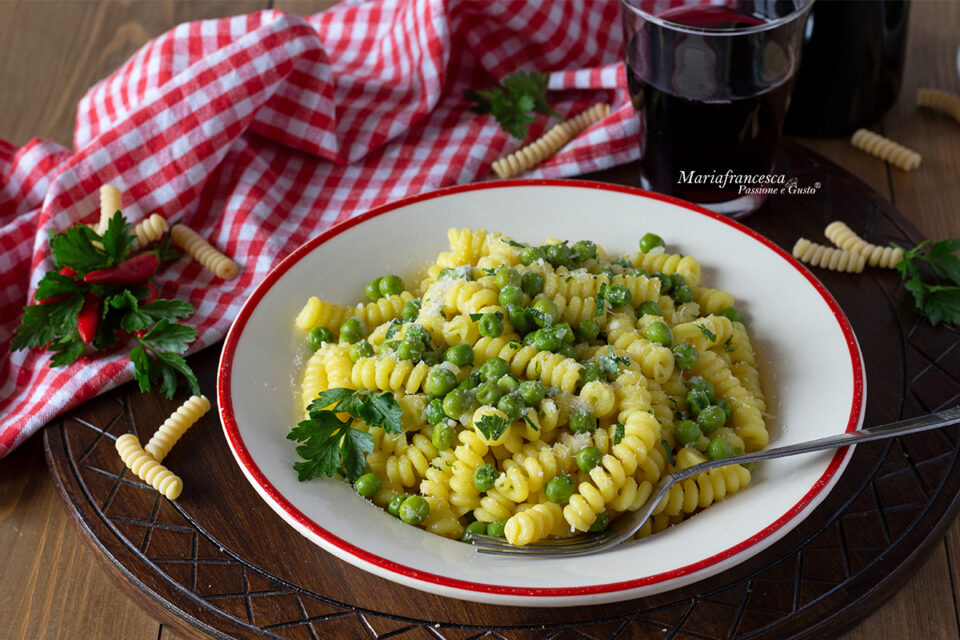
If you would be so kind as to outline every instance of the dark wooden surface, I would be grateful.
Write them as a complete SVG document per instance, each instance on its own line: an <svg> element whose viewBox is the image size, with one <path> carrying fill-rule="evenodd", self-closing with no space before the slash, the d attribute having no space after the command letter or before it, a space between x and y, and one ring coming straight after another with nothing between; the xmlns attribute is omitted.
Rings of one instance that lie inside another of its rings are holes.
<svg viewBox="0 0 960 640"><path fill-rule="evenodd" d="M0 106L0 136L20 145L36 135L70 146L75 104L89 85L105 76L145 42L182 21L240 13L270 6L303 14L319 11L333 3L328 0L290 0L237 2L157 0L146 2L74 1L12 1L0 2L0 86L5 87ZM120 638L173 640L179 636L126 597L71 524L72 518L59 500L44 463L40 438L36 436L0 463L0 571L0 636L16 638ZM906 175L850 148L845 140L802 142L846 168L888 199L927 236L960 235L957 204L960 200L960 131L951 120L917 112L912 99L917 87L931 86L960 91L955 65L960 25L960 3L950 0L925 0L913 2L904 89L900 99L877 129L919 150L925 158L920 170ZM844 636L848 639L952 638L958 636L956 583L960 585L960 524L952 525L943 543L932 546L931 556L908 582L901 575L881 586L886 589L904 584L882 607ZM134 412L156 401L134 394L131 398ZM433 637L411 631L401 637Z"/></svg>

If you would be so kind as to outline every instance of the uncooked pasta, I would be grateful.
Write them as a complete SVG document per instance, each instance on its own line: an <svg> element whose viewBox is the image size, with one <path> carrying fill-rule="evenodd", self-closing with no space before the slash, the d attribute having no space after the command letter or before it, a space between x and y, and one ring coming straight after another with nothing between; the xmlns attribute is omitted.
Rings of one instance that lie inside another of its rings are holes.
<svg viewBox="0 0 960 640"><path fill-rule="evenodd" d="M851 138L851 143L854 147L881 159L904 171L909 171L917 168L921 162L920 154L885 137L865 129L858 129Z"/></svg>

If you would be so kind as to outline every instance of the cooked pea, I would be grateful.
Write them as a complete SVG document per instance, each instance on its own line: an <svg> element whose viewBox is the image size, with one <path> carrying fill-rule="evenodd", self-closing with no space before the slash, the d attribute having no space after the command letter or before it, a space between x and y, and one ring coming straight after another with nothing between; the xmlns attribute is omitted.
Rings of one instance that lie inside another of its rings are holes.
<svg viewBox="0 0 960 640"><path fill-rule="evenodd" d="M508 318L511 324L516 331L522 334L528 333L533 327L533 320L528 316L524 307L520 305L508 305L506 308Z"/></svg>
<svg viewBox="0 0 960 640"><path fill-rule="evenodd" d="M432 338L430 334L426 329L426 328L419 324L412 324L407 330L403 339L410 340L415 340L421 342L424 346L428 346L432 343Z"/></svg>
<svg viewBox="0 0 960 640"><path fill-rule="evenodd" d="M488 380L479 385L476 390L475 395L476 400L481 404L488 405L496 405L502 394L495 381Z"/></svg>
<svg viewBox="0 0 960 640"><path fill-rule="evenodd" d="M717 459L726 458L732 456L734 452L729 442L722 436L717 436L712 439L707 447L706 454L709 459Z"/></svg>
<svg viewBox="0 0 960 640"><path fill-rule="evenodd" d="M507 520L499 520L490 523L487 525L486 534L493 537L505 537L505 528Z"/></svg>
<svg viewBox="0 0 960 640"><path fill-rule="evenodd" d="M496 479L499 475L496 469L492 464L487 463L481 465L475 469L472 477L475 488L479 491L484 492L492 488Z"/></svg>
<svg viewBox="0 0 960 640"><path fill-rule="evenodd" d="M645 333L647 339L652 342L660 344L666 347L670 347L673 343L673 339L671 330L664 322L656 321L647 326Z"/></svg>
<svg viewBox="0 0 960 640"><path fill-rule="evenodd" d="M424 385L424 389L428 395L437 398L446 395L456 386L457 382L455 375L449 370L443 367L434 367L428 374Z"/></svg>
<svg viewBox="0 0 960 640"><path fill-rule="evenodd" d="M734 307L727 307L721 311L719 315L725 316L732 322L741 322L743 321L741 313Z"/></svg>
<svg viewBox="0 0 960 640"><path fill-rule="evenodd" d="M510 285L518 286L520 283L521 276L515 269L506 265L501 265L494 271L494 276L497 287L502 290L505 286Z"/></svg>
<svg viewBox="0 0 960 640"><path fill-rule="evenodd" d="M564 356L568 358L575 359L577 358L577 353L575 349L571 345L567 344L562 344L559 349L556 350L556 354L557 353Z"/></svg>
<svg viewBox="0 0 960 640"><path fill-rule="evenodd" d="M599 270L598 274L603 274L608 276L612 278L618 275L617 271L611 267L607 266Z"/></svg>
<svg viewBox="0 0 960 640"><path fill-rule="evenodd" d="M444 421L446 418L443 408L443 400L440 398L433 398L428 404L425 410L425 416L431 425L437 425ZM437 432L435 428L434 436ZM434 438L434 443L436 446L436 441Z"/></svg>
<svg viewBox="0 0 960 640"><path fill-rule="evenodd" d="M443 362L443 353L438 351L428 351L423 354L422 361L430 366L434 366L439 364Z"/></svg>
<svg viewBox="0 0 960 640"><path fill-rule="evenodd" d="M483 377L480 371L475 371L465 378L458 384L458 388L467 391L474 389L483 381Z"/></svg>
<svg viewBox="0 0 960 640"><path fill-rule="evenodd" d="M564 244L546 246L544 250L547 261L554 267L565 266L569 266L572 253L570 247Z"/></svg>
<svg viewBox="0 0 960 640"><path fill-rule="evenodd" d="M606 512L602 512L597 515L595 522L589 527L589 532L603 532L608 528L610 523L610 517Z"/></svg>
<svg viewBox="0 0 960 640"><path fill-rule="evenodd" d="M416 525L421 523L429 517L430 509L429 503L423 497L416 495L412 495L400 505L398 513L401 520L407 524Z"/></svg>
<svg viewBox="0 0 960 640"><path fill-rule="evenodd" d="M459 419L462 414L469 408L470 401L466 391L459 389L455 389L446 395L443 399L442 407L445 414L452 419Z"/></svg>
<svg viewBox="0 0 960 640"><path fill-rule="evenodd" d="M609 376L615 376L619 374L620 368L620 364L616 359L616 358L608 354L602 354L597 360L597 366L600 372Z"/></svg>
<svg viewBox="0 0 960 640"><path fill-rule="evenodd" d="M615 309L621 308L629 303L632 299L632 295L628 288L621 284L613 284L607 288L605 296L606 301Z"/></svg>
<svg viewBox="0 0 960 640"><path fill-rule="evenodd" d="M594 242L587 240L580 240L573 245L573 251L576 256L577 261L582 262L591 259L595 259L597 256L597 246Z"/></svg>
<svg viewBox="0 0 960 640"><path fill-rule="evenodd" d="M659 304L651 300L643 301L638 308L638 312L642 315L663 316L662 310Z"/></svg>
<svg viewBox="0 0 960 640"><path fill-rule="evenodd" d="M421 300L418 298L409 300L405 303L402 312L402 321L406 323L415 321L419 315L421 304Z"/></svg>
<svg viewBox="0 0 960 640"><path fill-rule="evenodd" d="M407 499L411 497L409 494L400 494L393 497L390 501L387 508L388 512L395 517L399 517L399 511L401 506Z"/></svg>
<svg viewBox="0 0 960 640"><path fill-rule="evenodd" d="M465 367L473 364L474 360L474 353L472 347L467 344L461 344L448 348L444 353L444 360L453 364L459 367Z"/></svg>
<svg viewBox="0 0 960 640"><path fill-rule="evenodd" d="M597 426L597 419L592 413L582 410L575 410L571 412L569 420L569 427L572 431L577 433L584 432L592 432L596 430Z"/></svg>
<svg viewBox="0 0 960 640"><path fill-rule="evenodd" d="M533 297L539 294L543 291L545 284L544 276L535 272L528 272L523 274L521 281L521 290L526 294Z"/></svg>
<svg viewBox="0 0 960 640"><path fill-rule="evenodd" d="M369 498L375 495L381 488L381 480L375 473L366 473L356 479L354 486L359 495L365 498Z"/></svg>
<svg viewBox="0 0 960 640"><path fill-rule="evenodd" d="M540 247L528 246L520 250L519 258L524 265L529 265L537 261L545 258L545 255L543 251Z"/></svg>
<svg viewBox="0 0 960 640"><path fill-rule="evenodd" d="M698 424L691 420L684 420L675 425L674 431L674 438L677 444L681 446L685 446L696 442L700 439L702 432Z"/></svg>
<svg viewBox="0 0 960 640"><path fill-rule="evenodd" d="M636 277L649 277L649 272L642 268L634 268L629 271L629 275Z"/></svg>
<svg viewBox="0 0 960 640"><path fill-rule="evenodd" d="M692 390L699 390L705 392L711 403L717 400L716 391L714 385L709 381L700 376L696 376L688 380L688 388Z"/></svg>
<svg viewBox="0 0 960 640"><path fill-rule="evenodd" d="M602 455L599 449L594 446L585 446L578 451L576 455L576 461L579 468L585 473L590 473L588 472L600 464Z"/></svg>
<svg viewBox="0 0 960 640"><path fill-rule="evenodd" d="M557 475L548 482L545 488L545 495L549 501L559 504L566 504L575 491L576 486L574 480L566 475Z"/></svg>
<svg viewBox="0 0 960 640"><path fill-rule="evenodd" d="M624 269L631 269L633 266L630 260L625 256L619 256L612 260L611 264L618 266Z"/></svg>
<svg viewBox="0 0 960 640"><path fill-rule="evenodd" d="M541 382L535 380L531 381L525 381L519 384L518 391L520 397L526 405L532 407L537 405L543 400L545 393L545 387Z"/></svg>
<svg viewBox="0 0 960 640"><path fill-rule="evenodd" d="M380 299L382 296L379 289L381 278L376 278L376 279L367 284L365 288L365 293L369 300L374 301L374 302Z"/></svg>
<svg viewBox="0 0 960 640"><path fill-rule="evenodd" d="M732 419L733 415L733 411L730 402L723 398L722 398L717 401L717 406L721 407L725 415L725 419L724 423Z"/></svg>
<svg viewBox="0 0 960 640"><path fill-rule="evenodd" d="M520 419L524 405L521 399L515 393L501 396L497 404L497 409L506 414L511 421L515 421Z"/></svg>
<svg viewBox="0 0 960 640"><path fill-rule="evenodd" d="M601 372L597 363L590 361L584 363L579 375L579 384L582 386L589 382L599 380L601 376Z"/></svg>
<svg viewBox="0 0 960 640"><path fill-rule="evenodd" d="M574 331L570 325L565 322L561 322L552 327L563 344L573 345L575 343L576 339Z"/></svg>
<svg viewBox="0 0 960 640"><path fill-rule="evenodd" d="M562 345L562 341L553 327L544 327L532 333L532 343L538 350L545 351L556 351Z"/></svg>
<svg viewBox="0 0 960 640"><path fill-rule="evenodd" d="M555 303L547 299L542 299L533 304L533 309L538 312L535 316L535 322L541 327L554 325L559 317L559 312Z"/></svg>
<svg viewBox="0 0 960 640"><path fill-rule="evenodd" d="M399 295L404 291L405 287L403 280L398 276L394 275L389 275L380 279L379 286L379 290L382 295L385 296Z"/></svg>
<svg viewBox="0 0 960 640"><path fill-rule="evenodd" d="M366 357L374 356L374 350L371 344L365 340L360 340L352 345L348 354L351 361L355 363L361 358Z"/></svg>
<svg viewBox="0 0 960 640"><path fill-rule="evenodd" d="M653 233L646 233L639 241L639 250L646 253L657 247L665 247L665 243L662 237Z"/></svg>
<svg viewBox="0 0 960 640"><path fill-rule="evenodd" d="M671 294L670 294L676 304L680 305L694 301L694 296L690 287L684 284L679 286L674 286Z"/></svg>
<svg viewBox="0 0 960 640"><path fill-rule="evenodd" d="M502 288L499 294L498 299L499 304L504 307L520 305L523 303L524 297L523 292L519 286L512 284L508 284Z"/></svg>
<svg viewBox="0 0 960 640"><path fill-rule="evenodd" d="M356 317L351 317L342 324L339 331L341 343L346 343L353 344L364 338L366 328L362 321Z"/></svg>
<svg viewBox="0 0 960 640"><path fill-rule="evenodd" d="M712 405L703 409L697 417L697 421L703 432L710 433L721 427L725 423L726 419L725 413L721 407L717 405Z"/></svg>
<svg viewBox="0 0 960 640"><path fill-rule="evenodd" d="M388 354L395 353L398 347L401 343L401 340L389 340L391 341L384 342L381 346L381 354L384 355Z"/></svg>
<svg viewBox="0 0 960 640"><path fill-rule="evenodd" d="M425 352L423 344L416 339L412 340L405 339L398 345L396 353L398 359L406 361L417 362L421 360Z"/></svg>
<svg viewBox="0 0 960 640"><path fill-rule="evenodd" d="M597 321L591 318L585 318L578 323L575 332L576 339L581 342L590 343L597 339L600 330Z"/></svg>
<svg viewBox="0 0 960 640"><path fill-rule="evenodd" d="M515 377L507 373L496 381L498 388L505 394L512 393L518 389L519 383Z"/></svg>
<svg viewBox="0 0 960 640"><path fill-rule="evenodd" d="M311 349L316 350L320 348L323 343L333 343L333 333L326 327L319 326L311 329L307 335L306 342Z"/></svg>
<svg viewBox="0 0 960 640"><path fill-rule="evenodd" d="M478 323L478 327L479 333L483 336L491 338L496 338L502 335L504 330L504 322L503 324L502 314L498 313L484 313Z"/></svg>
<svg viewBox="0 0 960 640"><path fill-rule="evenodd" d="M495 381L509 372L509 365L503 358L495 357L486 361L481 368L481 374L483 378L489 381Z"/></svg>
<svg viewBox="0 0 960 640"><path fill-rule="evenodd" d="M479 535L486 535L487 529L487 523L480 521L474 521L465 527L464 534L464 540L468 534Z"/></svg>
<svg viewBox="0 0 960 640"><path fill-rule="evenodd" d="M694 416L698 416L701 411L711 405L711 401L709 396L705 391L694 389L688 392L686 399L688 411Z"/></svg>
<svg viewBox="0 0 960 640"><path fill-rule="evenodd" d="M663 295L669 293L673 285L673 281L670 275L658 272L653 274L653 277L659 279L661 284L660 289L660 294Z"/></svg>
<svg viewBox="0 0 960 640"><path fill-rule="evenodd" d="M746 470L752 474L755 472L756 468L756 463L752 462L748 462L746 463L742 463L741 466L746 469Z"/></svg>
<svg viewBox="0 0 960 640"><path fill-rule="evenodd" d="M675 364L681 371L688 371L696 365L697 359L697 354L696 350L692 345L685 343L679 343L673 346L672 351L674 358Z"/></svg>

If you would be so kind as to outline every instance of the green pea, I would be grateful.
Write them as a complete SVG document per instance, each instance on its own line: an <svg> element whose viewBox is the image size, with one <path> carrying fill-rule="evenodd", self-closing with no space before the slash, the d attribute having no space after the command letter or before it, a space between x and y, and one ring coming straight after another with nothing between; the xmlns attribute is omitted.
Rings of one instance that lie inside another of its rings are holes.
<svg viewBox="0 0 960 640"><path fill-rule="evenodd" d="M575 332L575 337L579 342L590 343L598 338L600 329L598 323L593 318L585 318L578 323Z"/></svg>
<svg viewBox="0 0 960 640"><path fill-rule="evenodd" d="M519 305L506 305L507 316L511 324L515 330L522 334L528 333L533 327L533 322L523 306Z"/></svg>
<svg viewBox="0 0 960 640"><path fill-rule="evenodd" d="M507 520L500 520L489 523L487 526L486 532L487 536L505 538L505 528Z"/></svg>
<svg viewBox="0 0 960 640"><path fill-rule="evenodd" d="M366 328L362 321L356 317L351 317L342 324L339 331L341 343L345 343L353 344L364 338Z"/></svg>
<svg viewBox="0 0 960 640"><path fill-rule="evenodd" d="M696 376L688 380L688 389L702 391L707 394L711 404L717 400L716 391L714 385L709 381L700 376Z"/></svg>
<svg viewBox="0 0 960 640"><path fill-rule="evenodd" d="M574 331L567 322L562 322L553 326L552 328L560 339L562 343L572 345L575 343L576 339Z"/></svg>
<svg viewBox="0 0 960 640"><path fill-rule="evenodd" d="M365 498L371 498L381 489L381 480L375 473L366 473L356 479L354 486L359 495Z"/></svg>
<svg viewBox="0 0 960 640"><path fill-rule="evenodd" d="M513 305L522 305L524 298L524 294L519 286L512 284L508 284L501 289L498 297L498 301L501 306L506 307Z"/></svg>
<svg viewBox="0 0 960 640"><path fill-rule="evenodd" d="M440 398L433 398L428 404L425 410L425 416L431 425L438 425L447 419L443 409L443 400ZM436 446L436 441L434 437L434 443ZM434 436L436 433L436 428L434 431Z"/></svg>
<svg viewBox="0 0 960 640"><path fill-rule="evenodd" d="M473 372L462 380L458 385L458 388L467 391L474 389L483 381L483 376L479 370Z"/></svg>
<svg viewBox="0 0 960 640"><path fill-rule="evenodd" d="M646 253L657 247L665 247L665 243L662 237L653 233L646 233L639 241L639 250Z"/></svg>
<svg viewBox="0 0 960 640"><path fill-rule="evenodd" d="M495 467L491 463L483 464L476 468L472 476L474 486L478 491L485 492L492 488L496 479L499 475Z"/></svg>
<svg viewBox="0 0 960 640"><path fill-rule="evenodd" d="M688 392L686 399L688 411L694 416L698 416L700 412L711 405L711 400L708 394L701 390L693 389Z"/></svg>
<svg viewBox="0 0 960 640"><path fill-rule="evenodd" d="M399 511L401 506L407 499L411 497L409 494L400 494L393 497L390 501L387 508L388 512L395 517L399 517Z"/></svg>
<svg viewBox="0 0 960 640"><path fill-rule="evenodd" d="M635 277L649 277L649 273L645 269L641 268L634 268L629 271L628 275Z"/></svg>
<svg viewBox="0 0 960 640"><path fill-rule="evenodd" d="M616 359L616 358L608 354L602 354L597 360L597 365L599 372L608 376L615 376L619 374L620 368L620 364Z"/></svg>
<svg viewBox="0 0 960 640"><path fill-rule="evenodd" d="M524 265L529 265L542 259L545 259L544 251L540 247L528 246L520 250L519 258Z"/></svg>
<svg viewBox="0 0 960 640"><path fill-rule="evenodd" d="M742 316L740 312L734 307L728 307L724 309L718 314L726 317L733 322L743 322Z"/></svg>
<svg viewBox="0 0 960 640"><path fill-rule="evenodd" d="M520 274L513 268L506 265L501 265L494 271L494 276L497 287L501 289L509 285L519 286L521 279Z"/></svg>
<svg viewBox="0 0 960 640"><path fill-rule="evenodd" d="M438 366L430 370L428 374L424 385L424 389L429 396L436 398L442 397L448 393L456 386L457 382L455 375L449 370L443 367Z"/></svg>
<svg viewBox="0 0 960 640"><path fill-rule="evenodd" d="M541 299L534 303L533 308L538 313L534 316L536 324L541 327L550 326L556 323L559 317L559 312L557 306L553 301L546 299Z"/></svg>
<svg viewBox="0 0 960 640"><path fill-rule="evenodd" d="M692 345L684 343L678 343L673 346L672 351L674 358L675 365L682 371L688 371L695 366L698 358L696 350Z"/></svg>
<svg viewBox="0 0 960 640"><path fill-rule="evenodd" d="M566 475L557 475L548 482L545 488L545 495L549 501L559 504L566 504L575 491L576 487L573 479Z"/></svg>
<svg viewBox="0 0 960 640"><path fill-rule="evenodd" d="M729 442L722 436L717 436L712 439L707 447L706 454L709 459L720 459L730 457L734 454L733 450Z"/></svg>
<svg viewBox="0 0 960 640"><path fill-rule="evenodd" d="M696 420L703 432L710 433L723 426L726 420L725 414L722 408L717 405L712 405L701 410Z"/></svg>
<svg viewBox="0 0 960 640"><path fill-rule="evenodd" d="M624 269L631 269L633 266L630 260L625 256L619 256L612 260L611 259L611 264L620 267Z"/></svg>
<svg viewBox="0 0 960 640"><path fill-rule="evenodd" d="M405 287L403 280L398 276L394 275L389 275L380 279L379 286L379 290L382 295L385 296L399 295L404 291Z"/></svg>
<svg viewBox="0 0 960 640"><path fill-rule="evenodd" d="M597 419L592 413L582 410L575 410L571 412L569 420L569 427L572 431L577 433L584 432L592 432L596 430L597 426Z"/></svg>
<svg viewBox="0 0 960 640"><path fill-rule="evenodd" d="M545 284L545 279L543 275L535 272L528 272L523 274L521 281L521 288L523 292L531 297L533 297L539 294L543 291Z"/></svg>
<svg viewBox="0 0 960 640"><path fill-rule="evenodd" d="M748 462L746 463L742 463L741 466L746 469L746 470L752 474L755 473L756 467L756 463L752 462Z"/></svg>
<svg viewBox="0 0 960 640"><path fill-rule="evenodd" d="M408 300L404 305L401 318L404 323L414 322L419 315L421 307L421 300L419 298Z"/></svg>
<svg viewBox="0 0 960 640"><path fill-rule="evenodd" d="M605 512L598 513L597 517L593 524L589 528L589 532L603 532L609 527L610 521L609 515Z"/></svg>
<svg viewBox="0 0 960 640"><path fill-rule="evenodd" d="M502 314L498 312L496 313L484 313L478 323L478 327L479 333L483 336L491 338L496 338L502 335L504 330L504 326Z"/></svg>
<svg viewBox="0 0 960 640"><path fill-rule="evenodd" d="M585 446L578 451L576 455L576 461L579 468L585 473L589 473L593 468L597 467L600 463L602 455L599 449L594 446Z"/></svg>
<svg viewBox="0 0 960 640"><path fill-rule="evenodd" d="M424 354L425 350L422 344L418 341L405 339L398 345L396 353L398 359L405 361L417 362L421 360Z"/></svg>
<svg viewBox="0 0 960 640"><path fill-rule="evenodd" d="M399 345L401 344L401 340L390 340L382 344L380 353L383 355L390 354L395 354Z"/></svg>
<svg viewBox="0 0 960 640"><path fill-rule="evenodd" d="M458 367L464 367L472 365L474 361L474 353L472 347L467 344L461 344L448 348L444 353L444 360L453 364Z"/></svg>
<svg viewBox="0 0 960 640"><path fill-rule="evenodd" d="M569 266L572 255L572 251L569 246L562 244L546 246L544 250L547 261L554 267L565 266Z"/></svg>
<svg viewBox="0 0 960 640"><path fill-rule="evenodd" d="M724 411L725 419L724 423L732 419L733 413L732 406L728 400L722 398L718 400L717 405Z"/></svg>
<svg viewBox="0 0 960 640"><path fill-rule="evenodd" d="M476 390L475 395L476 400L481 404L488 405L496 405L502 394L495 381L488 380L479 385Z"/></svg>
<svg viewBox="0 0 960 640"><path fill-rule="evenodd" d="M645 333L647 339L652 342L660 344L666 347L670 347L673 342L673 338L671 330L664 322L656 321L647 326Z"/></svg>
<svg viewBox="0 0 960 640"><path fill-rule="evenodd" d="M466 526L463 535L465 540L467 535L486 535L487 529L487 523L480 521L474 521Z"/></svg>
<svg viewBox="0 0 960 640"><path fill-rule="evenodd" d="M374 356L374 350L371 344L365 340L360 340L352 345L348 354L351 361L355 363L361 358Z"/></svg>
<svg viewBox="0 0 960 640"><path fill-rule="evenodd" d="M515 421L520 419L524 405L521 399L517 395L511 394L501 396L497 404L497 409L506 414L511 421Z"/></svg>
<svg viewBox="0 0 960 640"><path fill-rule="evenodd" d="M333 333L326 327L319 326L311 329L308 334L306 340L309 347L315 351L321 347L323 343L333 343Z"/></svg>
<svg viewBox="0 0 960 640"><path fill-rule="evenodd" d="M407 524L416 525L421 523L429 517L430 509L429 503L423 497L416 495L412 495L400 505L398 514L400 519Z"/></svg>
<svg viewBox="0 0 960 640"><path fill-rule="evenodd" d="M626 286L621 284L613 284L606 289L605 299L615 310L629 304L632 298L632 294Z"/></svg>
<svg viewBox="0 0 960 640"><path fill-rule="evenodd" d="M419 324L413 324L407 328L404 338L405 340L414 341L418 341L424 345L425 347L430 345L432 341L432 337L425 327Z"/></svg>
<svg viewBox="0 0 960 640"><path fill-rule="evenodd" d="M367 284L365 288L365 293L369 300L376 302L378 300L382 297L379 288L379 286L382 278L376 278L376 279Z"/></svg>
<svg viewBox="0 0 960 640"><path fill-rule="evenodd" d="M690 287L686 285L681 285L679 286L674 286L672 293L670 294L674 301L678 305L693 302L694 300L694 295Z"/></svg>
<svg viewBox="0 0 960 640"><path fill-rule="evenodd" d="M643 301L638 308L638 312L642 315L663 316L662 310L660 306L657 302L651 300Z"/></svg>
<svg viewBox="0 0 960 640"><path fill-rule="evenodd" d="M434 366L438 365L443 362L443 353L436 351L428 351L424 353L422 358L423 362L430 366Z"/></svg>
<svg viewBox="0 0 960 640"><path fill-rule="evenodd" d="M702 432L698 424L691 420L684 420L675 425L674 432L674 439L679 446L684 446L695 443L700 439Z"/></svg>
<svg viewBox="0 0 960 640"><path fill-rule="evenodd" d="M597 246L594 242L587 240L580 240L573 245L573 251L578 262L583 262L597 257Z"/></svg>
<svg viewBox="0 0 960 640"><path fill-rule="evenodd" d="M470 402L466 391L459 389L455 389L446 395L443 399L443 410L447 417L456 420L468 409Z"/></svg>
<svg viewBox="0 0 960 640"><path fill-rule="evenodd" d="M559 349L555 352L567 358L576 359L578 354L575 349L571 345L567 344L562 344Z"/></svg>
<svg viewBox="0 0 960 640"><path fill-rule="evenodd" d="M519 384L518 380L514 376L507 374L498 379L496 382L499 389L505 394L509 394L517 391Z"/></svg>
<svg viewBox="0 0 960 640"><path fill-rule="evenodd" d="M601 376L601 371L597 363L590 361L582 363L582 368L580 371L578 383L582 386L589 382L599 380Z"/></svg>
<svg viewBox="0 0 960 640"><path fill-rule="evenodd" d="M509 365L503 358L495 357L486 361L481 368L481 374L484 379L490 381L495 381L509 372Z"/></svg>
<svg viewBox="0 0 960 640"><path fill-rule="evenodd" d="M659 280L661 284L660 291L661 295L669 293L673 285L673 281L670 275L658 272L653 274L653 277Z"/></svg>
<svg viewBox="0 0 960 640"><path fill-rule="evenodd" d="M540 381L532 380L519 383L518 392L520 397L526 405L532 407L538 405L543 399L545 395L545 387Z"/></svg>
<svg viewBox="0 0 960 640"><path fill-rule="evenodd" d="M544 327L532 333L532 345L541 351L555 351L561 347L562 341L553 327Z"/></svg>

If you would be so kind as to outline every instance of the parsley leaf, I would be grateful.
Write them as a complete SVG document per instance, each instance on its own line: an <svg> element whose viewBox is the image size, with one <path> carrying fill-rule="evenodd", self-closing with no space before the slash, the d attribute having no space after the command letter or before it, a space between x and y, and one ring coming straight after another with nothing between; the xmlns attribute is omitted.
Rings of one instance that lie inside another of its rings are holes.
<svg viewBox="0 0 960 640"><path fill-rule="evenodd" d="M603 315L604 311L605 303L605 298L607 286L607 282L602 282L597 293L596 302L595 317L599 317Z"/></svg>
<svg viewBox="0 0 960 640"><path fill-rule="evenodd" d="M717 335L704 325L700 324L695 324L694 326L709 340L712 342L717 342Z"/></svg>
<svg viewBox="0 0 960 640"><path fill-rule="evenodd" d="M904 253L904 259L895 266L900 273L905 289L913 295L915 305L919 311L926 315L932 326L942 322L960 326L960 285L960 259L955 255L960 246L960 238L949 238L931 244L926 240ZM933 278L924 279L924 263L933 274ZM924 255L923 248L930 244L929 252Z"/></svg>
<svg viewBox="0 0 960 640"><path fill-rule="evenodd" d="M185 352L190 342L197 338L197 329L183 325L171 323L165 318L158 321L141 339L146 344L156 349L178 353Z"/></svg>
<svg viewBox="0 0 960 640"><path fill-rule="evenodd" d="M614 445L619 445L625 435L625 425L621 423L616 423L614 426L615 428L613 441Z"/></svg>
<svg viewBox="0 0 960 640"><path fill-rule="evenodd" d="M470 101L475 103L471 110L479 114L492 114L503 130L519 140L526 137L530 123L534 122L535 118L530 112L559 116L546 102L546 93L549 75L533 71L528 72L518 71L507 76L502 80L501 85L489 90L472 91L468 89L462 93Z"/></svg>
<svg viewBox="0 0 960 640"><path fill-rule="evenodd" d="M668 443L665 439L661 439L661 445L663 446L669 465L673 466L677 465L676 464Z"/></svg>
<svg viewBox="0 0 960 640"><path fill-rule="evenodd" d="M391 320L385 335L385 340L388 340L394 336L398 332L402 322L399 318L395 318Z"/></svg>
<svg viewBox="0 0 960 640"><path fill-rule="evenodd" d="M82 290L81 288L73 279L54 271L48 271L38 284L35 296L37 301L48 300L60 296L78 292Z"/></svg>
<svg viewBox="0 0 960 640"><path fill-rule="evenodd" d="M103 233L101 242L110 266L118 264L124 260L128 251L133 248L137 238L131 232L131 225L127 223L120 211L116 211L109 220L107 229Z"/></svg>
<svg viewBox="0 0 960 640"><path fill-rule="evenodd" d="M473 424L481 433L487 441L495 441L501 437L506 430L510 423L508 419L496 415L489 414L482 416L480 420Z"/></svg>
<svg viewBox="0 0 960 640"><path fill-rule="evenodd" d="M50 345L50 350L56 352L51 358L51 366L65 366L75 361L81 354L85 346L76 331L57 339Z"/></svg>
<svg viewBox="0 0 960 640"><path fill-rule="evenodd" d="M62 233L52 235L50 242L54 262L58 268L70 267L82 275L86 273L111 266L107 255L103 249L97 247L92 243L100 241L100 237L90 228L82 224L71 227Z"/></svg>

